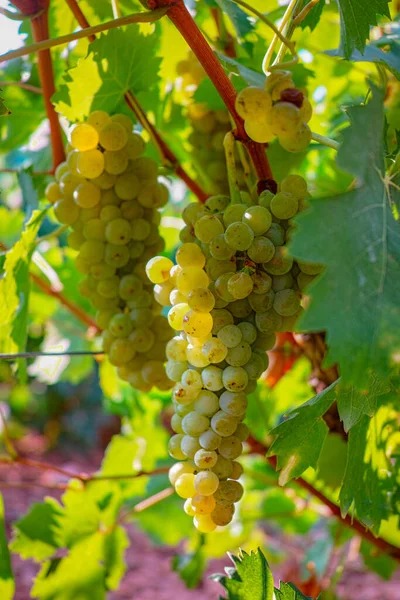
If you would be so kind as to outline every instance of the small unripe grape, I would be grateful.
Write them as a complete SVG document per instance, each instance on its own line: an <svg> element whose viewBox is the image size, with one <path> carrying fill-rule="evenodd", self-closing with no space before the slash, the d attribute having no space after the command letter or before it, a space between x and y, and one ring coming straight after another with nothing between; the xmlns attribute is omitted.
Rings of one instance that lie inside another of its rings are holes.
<svg viewBox="0 0 400 600"><path fill-rule="evenodd" d="M235 106L238 113L243 119L247 119L251 121L262 121L270 111L272 107L272 99L270 95L266 90L251 86L242 90L238 95L236 99Z"/></svg>
<svg viewBox="0 0 400 600"><path fill-rule="evenodd" d="M271 202L271 211L273 215L280 219L289 219L296 215L298 208L298 200L295 196L290 193L286 192L280 192L275 195Z"/></svg>
<svg viewBox="0 0 400 600"><path fill-rule="evenodd" d="M281 145L286 151L294 153L303 151L308 147L312 139L312 133L309 127L306 123L302 123L299 127L294 133L289 134L283 134L279 136L279 141Z"/></svg>

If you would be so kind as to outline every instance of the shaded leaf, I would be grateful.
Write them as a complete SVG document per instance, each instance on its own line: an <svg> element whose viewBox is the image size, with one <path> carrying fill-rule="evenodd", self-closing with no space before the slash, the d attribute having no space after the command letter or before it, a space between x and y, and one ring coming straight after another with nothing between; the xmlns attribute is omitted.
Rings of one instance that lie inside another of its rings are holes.
<svg viewBox="0 0 400 600"><path fill-rule="evenodd" d="M285 485L291 478L300 476L308 467L316 467L323 444L328 432L328 428L322 417L335 400L336 394L335 389L337 381L329 387L289 414L286 420L271 431L270 433L277 436L272 444L269 452L270 456L277 455L277 469L281 471L279 478L280 485Z"/></svg>
<svg viewBox="0 0 400 600"><path fill-rule="evenodd" d="M202 579L207 562L201 547L194 552L186 554L179 554L173 557L172 562L172 569L179 574L180 577L184 582L187 588L192 589L197 587L200 583Z"/></svg>
<svg viewBox="0 0 400 600"><path fill-rule="evenodd" d="M357 177L357 188L341 195L312 201L312 208L298 217L299 229L294 236L290 249L294 256L302 260L326 264L324 272L308 287L312 302L300 322L300 329L308 331L327 330L328 356L329 364L338 362L344 383L365 387L369 367L373 368L379 376L388 376L392 356L400 349L400 342L397 332L400 326L400 229L393 216L390 205L390 191L384 179L383 131L384 127L382 93L373 87L373 96L368 104L350 108L348 112L352 125L343 132L343 143L338 154L338 165ZM335 310L331 309L335 297Z"/></svg>
<svg viewBox="0 0 400 600"><path fill-rule="evenodd" d="M363 55L359 50L354 50L349 58L349 60L356 62L365 62L378 64L386 68L398 79L400 79L400 58L399 54L392 51L384 51L377 47L371 44L365 47ZM340 51L338 50L333 50L325 53L331 56L341 56Z"/></svg>
<svg viewBox="0 0 400 600"><path fill-rule="evenodd" d="M231 0L215 0L217 4L220 8L230 19L238 37L244 37L254 29L253 25L249 19L248 15L236 3Z"/></svg>
<svg viewBox="0 0 400 600"><path fill-rule="evenodd" d="M362 540L360 548L360 553L367 568L377 573L383 580L389 580L392 576L397 568L398 564L396 560L380 550L365 540Z"/></svg>
<svg viewBox="0 0 400 600"><path fill-rule="evenodd" d="M319 0L316 5L312 8L304 20L301 22L300 26L303 30L308 26L312 32L315 29L319 22L323 11L325 7L326 0ZM309 3L307 2L305 6Z"/></svg>
<svg viewBox="0 0 400 600"><path fill-rule="evenodd" d="M339 414L344 426L345 431L349 431L359 420L364 415L372 417L376 411L378 397L390 390L390 383L379 378L374 373L370 373L365 388L361 391L354 387L346 387L340 383L336 389Z"/></svg>
<svg viewBox="0 0 400 600"><path fill-rule="evenodd" d="M6 106L4 102L4 100L0 95L0 116L6 116L10 114L11 114L11 112ZM0 92L2 91L0 87Z"/></svg>
<svg viewBox="0 0 400 600"><path fill-rule="evenodd" d="M234 568L230 567L226 568L228 576L220 575L214 575L212 578L220 583L228 592L227 600L272 600L274 592L273 581L273 577L266 559L260 548L255 552L247 553L241 550L238 557L229 555L234 564Z"/></svg>
<svg viewBox="0 0 400 600"><path fill-rule="evenodd" d="M15 585L11 562L7 541L5 528L3 499L0 494L0 596L2 600L10 600L14 597Z"/></svg>
<svg viewBox="0 0 400 600"><path fill-rule="evenodd" d="M105 536L104 543L104 562L106 570L106 581L107 589L112 590L117 589L120 582L126 571L126 564L124 560L124 555L125 551L129 546L129 539L125 530L120 526L115 526L109 535Z"/></svg>
<svg viewBox="0 0 400 600"><path fill-rule="evenodd" d="M347 454L347 444L340 435L336 434L330 433L325 439L317 464L317 478L332 489L336 489L340 487L344 476L346 466Z"/></svg>
<svg viewBox="0 0 400 600"><path fill-rule="evenodd" d="M241 76L248 85L254 86L262 88L265 82L265 75L257 72L243 65L236 60L228 57L222 54L217 52L218 59L219 59L225 69L229 73L235 73Z"/></svg>
<svg viewBox="0 0 400 600"><path fill-rule="evenodd" d="M275 588L275 592L276 600L312 600L312 598L304 595L291 583L285 583L281 582L279 589Z"/></svg>
<svg viewBox="0 0 400 600"><path fill-rule="evenodd" d="M377 14L390 18L390 13L388 5L391 0L369 0L365 3L358 0L338 0L341 22L341 51L346 58L350 57L354 48L363 53L366 45L366 41L369 37L370 27L377 24Z"/></svg>

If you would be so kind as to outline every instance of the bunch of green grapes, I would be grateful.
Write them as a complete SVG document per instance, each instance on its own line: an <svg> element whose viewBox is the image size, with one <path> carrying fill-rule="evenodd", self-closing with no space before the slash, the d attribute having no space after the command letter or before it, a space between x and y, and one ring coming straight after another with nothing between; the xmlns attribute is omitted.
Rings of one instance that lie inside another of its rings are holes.
<svg viewBox="0 0 400 600"><path fill-rule="evenodd" d="M226 133L232 129L228 110L211 110L206 105L194 101L193 95L199 85L206 77L206 73L193 53L189 52L187 58L179 62L177 66L177 74L179 78L179 86L183 96L186 115L192 129L187 138L194 168L198 173L200 185L214 193L227 193L229 190L223 142ZM243 170L238 162L237 170L240 185L243 181Z"/></svg>
<svg viewBox="0 0 400 600"><path fill-rule="evenodd" d="M236 102L236 109L238 113L245 121L245 129L249 137L253 140L260 143L269 143L277 136L281 145L288 152L299 152L307 148L311 140L311 131L308 124L312 116L312 107L310 102L303 92L295 88L290 72L286 71L274 71L267 77L264 90L260 88L251 86L244 89L238 94Z"/></svg>
<svg viewBox="0 0 400 600"><path fill-rule="evenodd" d="M79 286L80 293L88 298L97 310L96 321L103 334L103 346L120 377L137 389L148 392L155 385L162 390L170 389L171 383L165 372L165 347L173 333L153 296L152 287L145 270L146 262L164 249L164 242L158 231L161 216L159 210L168 202L168 190L158 179L158 166L153 160L144 156L145 142L139 134L133 132L133 122L123 114L110 115L99 109L91 113L85 122L72 127L67 152L67 158L56 170L56 181L49 184L45 194L54 207L54 214L59 222L72 227L67 239L69 246L78 252L75 263L79 272L86 276Z"/></svg>
<svg viewBox="0 0 400 600"><path fill-rule="evenodd" d="M258 379L268 366L267 351L275 345L275 331L292 331L302 310L300 293L323 267L295 262L285 248L294 226L292 220L296 213L306 207L308 194L306 182L296 175L285 178L276 196L267 190L261 194L257 204L231 203L228 196L213 196L203 205L198 203L188 204L182 215L195 240L183 243L176 252L176 266L164 257L154 257L146 266L149 279L156 284L155 293L157 300L164 306L172 305L168 314L169 323L178 334L167 343L167 376L176 383L173 392L174 413L171 423L174 434L168 447L171 456L179 461L170 469L170 480L179 496L186 499L185 512L193 517L198 531L209 532L232 521L236 505L243 493L243 486L238 482L243 470L238 460L248 435L248 428L244 422L249 394L255 390Z"/></svg>

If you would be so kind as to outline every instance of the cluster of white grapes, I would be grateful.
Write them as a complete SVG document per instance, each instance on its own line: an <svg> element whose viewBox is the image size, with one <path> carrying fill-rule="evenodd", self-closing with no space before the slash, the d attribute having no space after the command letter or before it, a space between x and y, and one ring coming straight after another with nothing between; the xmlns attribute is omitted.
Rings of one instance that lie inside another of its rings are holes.
<svg viewBox="0 0 400 600"><path fill-rule="evenodd" d="M249 137L256 142L267 143L278 137L281 147L290 152L299 152L306 149L310 143L312 134L308 124L312 116L312 107L310 102L303 92L295 88L290 71L272 71L266 80L265 89L251 86L244 89L238 94L236 102L236 109L238 113L245 121L245 129Z"/></svg>
<svg viewBox="0 0 400 600"><path fill-rule="evenodd" d="M226 134L231 128L229 113L226 109L212 110L207 105L194 101L193 96L199 85L206 77L206 73L194 54L189 52L186 59L180 61L177 65L178 84L184 98L186 117L190 124L192 129L187 138L190 149L190 154L194 168L198 172L200 183L205 190L210 190L214 193L227 193L229 190L223 142ZM238 184L242 183L244 175L240 164L238 162L237 167Z"/></svg>
<svg viewBox="0 0 400 600"><path fill-rule="evenodd" d="M55 181L47 186L46 197L54 206L54 214L60 223L72 227L67 239L70 247L78 252L75 263L78 271L87 277L79 285L80 293L88 298L97 311L96 322L103 331L103 345L111 363L116 366L119 376L137 389L148 392L155 385L162 390L170 389L172 384L165 372L165 348L173 333L153 296L151 284L146 275L146 262L164 249L164 241L157 230L161 217L159 210L168 202L168 190L158 179L158 167L155 161L144 156L145 142L141 136L133 131L133 124L130 118L122 114L111 115L98 109L91 113L85 122L72 127L67 148L67 159L56 168Z"/></svg>
<svg viewBox="0 0 400 600"><path fill-rule="evenodd" d="M238 481L243 471L237 459L249 434L244 422L249 394L255 390L258 379L268 366L267 351L275 345L275 331L292 331L302 310L300 293L323 267L295 262L285 247L293 227L292 217L306 206L308 194L306 182L296 175L285 178L276 196L267 190L261 194L257 204L231 203L227 196L211 196L204 205L198 203L188 204L183 213L183 218L195 241L183 243L176 252L176 266L168 258L159 256L150 260L146 268L149 279L155 284L155 298L164 306L171 306L168 315L170 326L180 334L168 342L166 350L168 360L166 368L168 377L176 383L173 392L174 413L171 423L174 434L168 447L171 456L179 461L170 470L170 480L179 496L186 499L185 512L194 517L195 528L205 533L228 524L233 518L236 503L242 497L243 487Z"/></svg>

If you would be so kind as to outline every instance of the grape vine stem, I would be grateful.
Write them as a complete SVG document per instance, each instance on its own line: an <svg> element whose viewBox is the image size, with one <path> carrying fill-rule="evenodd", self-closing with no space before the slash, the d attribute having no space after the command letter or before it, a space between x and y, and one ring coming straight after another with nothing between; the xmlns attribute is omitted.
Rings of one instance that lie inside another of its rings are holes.
<svg viewBox="0 0 400 600"><path fill-rule="evenodd" d="M247 136L244 126L244 121L238 114L235 107L236 91L210 46L198 27L182 0L147 0L147 7L154 10L162 8L168 8L167 15L190 47L203 67L224 102L234 121L236 129L234 133L236 140L244 145L253 163L258 180L258 193L268 188L271 183L275 184L265 150L265 144L256 143Z"/></svg>
<svg viewBox="0 0 400 600"><path fill-rule="evenodd" d="M187 185L188 189L194 193L201 202L205 202L208 196L205 191L201 188L197 182L193 180L180 164L177 158L155 127L149 120L145 112L131 91L127 91L124 95L125 100L128 106L136 116L139 122L149 134L153 142L160 154L165 165L172 168L178 177ZM92 29L82 10L75 0L65 0L83 30ZM90 41L94 41L95 35L93 34L88 36Z"/></svg>
<svg viewBox="0 0 400 600"><path fill-rule="evenodd" d="M43 92L42 88L33 85L20 81L0 81L0 88L4 88L10 86L18 87L37 94L43 94Z"/></svg>

